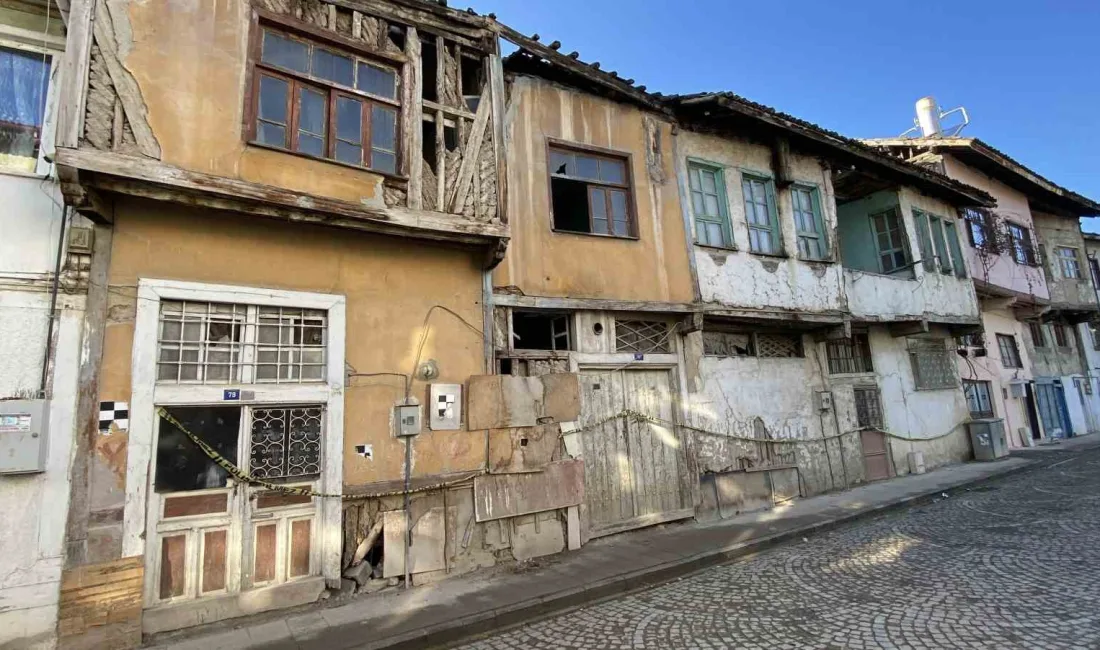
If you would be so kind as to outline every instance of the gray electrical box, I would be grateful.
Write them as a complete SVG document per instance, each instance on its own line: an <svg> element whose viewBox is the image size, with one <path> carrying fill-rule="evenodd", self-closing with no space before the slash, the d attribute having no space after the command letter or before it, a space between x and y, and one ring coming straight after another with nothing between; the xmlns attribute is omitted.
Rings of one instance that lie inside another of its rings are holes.
<svg viewBox="0 0 1100 650"><path fill-rule="evenodd" d="M432 430L457 430L461 428L462 392L462 384L431 384L429 408L429 425Z"/></svg>
<svg viewBox="0 0 1100 650"><path fill-rule="evenodd" d="M833 408L833 394L829 391L817 391L814 393L816 410L821 411L831 411Z"/></svg>
<svg viewBox="0 0 1100 650"><path fill-rule="evenodd" d="M990 461L1005 457L1009 452L1004 429L1004 423L1002 419L978 419L970 422L967 426L970 436L975 459L979 461Z"/></svg>
<svg viewBox="0 0 1100 650"><path fill-rule="evenodd" d="M42 399L37 400L16 400L0 401L0 474L28 473L45 471L48 446L48 423L49 401Z"/></svg>
<svg viewBox="0 0 1100 650"><path fill-rule="evenodd" d="M397 428L396 435L400 437L414 436L420 434L422 429L421 418L421 409L420 405L398 405L396 408L396 420Z"/></svg>

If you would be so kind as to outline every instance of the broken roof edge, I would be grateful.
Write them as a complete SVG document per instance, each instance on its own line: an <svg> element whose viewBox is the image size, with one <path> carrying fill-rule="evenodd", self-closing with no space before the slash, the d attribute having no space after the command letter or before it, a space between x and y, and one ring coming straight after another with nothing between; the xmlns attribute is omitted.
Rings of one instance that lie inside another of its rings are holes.
<svg viewBox="0 0 1100 650"><path fill-rule="evenodd" d="M930 169L904 161L884 153L856 139L851 138L767 106L753 102L729 91L668 96L664 101L678 117L682 117L682 106L701 106L711 102L716 105L808 139L925 183L930 183L962 199L961 204L992 207L996 202L993 196L982 190Z"/></svg>
<svg viewBox="0 0 1100 650"><path fill-rule="evenodd" d="M920 138L879 138L861 139L862 143L872 147L883 147L887 148L904 147L960 149L970 149L1021 179L1062 200L1077 206L1082 212L1077 217L1091 217L1100 216L1100 203L1057 184L1025 166L1008 155L976 137L922 137Z"/></svg>

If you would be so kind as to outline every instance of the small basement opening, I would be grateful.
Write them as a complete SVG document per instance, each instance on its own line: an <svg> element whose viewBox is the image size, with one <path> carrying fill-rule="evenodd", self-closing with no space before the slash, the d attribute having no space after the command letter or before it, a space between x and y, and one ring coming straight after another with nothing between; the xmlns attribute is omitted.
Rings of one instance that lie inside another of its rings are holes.
<svg viewBox="0 0 1100 650"><path fill-rule="evenodd" d="M570 318L569 314L537 312L527 312L515 311L512 315L512 336L514 349L531 350L565 351L571 349Z"/></svg>

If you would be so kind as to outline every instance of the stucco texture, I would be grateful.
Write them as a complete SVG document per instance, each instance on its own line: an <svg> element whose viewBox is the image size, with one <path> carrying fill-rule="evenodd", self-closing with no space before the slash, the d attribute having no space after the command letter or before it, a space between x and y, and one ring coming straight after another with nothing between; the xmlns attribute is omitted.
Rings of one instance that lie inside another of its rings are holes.
<svg viewBox="0 0 1100 650"><path fill-rule="evenodd" d="M820 262L809 262L798 259L797 239L790 192L782 189L776 192L778 218L785 255L781 257L751 254L742 187L742 171L774 177L771 149L767 146L736 138L724 138L681 130L677 136L677 152L681 157L722 167L733 242L732 250L698 245L693 247L702 301L737 307L824 312L838 312L846 308L841 271L835 238L836 212L830 174L816 158L791 152L791 176L797 183L818 188L831 259ZM679 182L688 197L687 160L680 160L681 172ZM694 239L694 229L688 237Z"/></svg>
<svg viewBox="0 0 1100 650"><path fill-rule="evenodd" d="M245 0L196 0L192 2L113 2L122 6L114 15L129 15L129 26L116 19L116 32L130 31L131 44L122 39L120 58L136 80L146 106L149 124L160 144L163 162L185 169L284 188L319 196L381 205L381 178L377 174L246 145L242 129L245 102L250 17L250 3Z"/></svg>
<svg viewBox="0 0 1100 650"><path fill-rule="evenodd" d="M111 303L100 380L101 399L126 400L129 395L135 288L140 277L341 294L347 296L346 360L355 373L411 373L426 314L435 305L446 306L480 330L482 276L479 254L459 248L412 243L403 240L297 224L293 225L132 199L118 201L110 273ZM391 407L404 395L401 377L350 377L345 394L344 479L349 486L402 477L403 445L391 435ZM440 371L439 382L464 383L470 375L483 373L482 336L441 309L434 311L421 359L437 359ZM485 438L481 432L449 431L424 433L414 443L414 476L481 468L485 462ZM373 461L353 453L356 444L373 444ZM428 385L414 381L411 394L426 403Z"/></svg>
<svg viewBox="0 0 1100 650"><path fill-rule="evenodd" d="M515 286L527 295L645 301L690 302L693 295L683 222L673 168L671 124L656 121L661 158L656 168L663 180L655 182L647 168L645 114L638 109L529 77L517 77L512 84L506 124L509 212L512 238L507 257L494 273L494 287ZM609 149L631 156L634 210L637 217L638 239L622 239L592 235L555 232L552 228L550 189L547 155L548 138Z"/></svg>

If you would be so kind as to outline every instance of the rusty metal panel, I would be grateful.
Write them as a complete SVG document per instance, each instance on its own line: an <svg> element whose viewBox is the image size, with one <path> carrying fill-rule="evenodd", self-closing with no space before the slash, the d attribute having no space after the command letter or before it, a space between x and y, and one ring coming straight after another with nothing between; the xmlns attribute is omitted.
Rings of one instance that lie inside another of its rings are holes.
<svg viewBox="0 0 1100 650"><path fill-rule="evenodd" d="M861 432L860 438L864 457L865 475L867 482L889 478L891 474L888 452L885 436L881 431L865 430Z"/></svg>
<svg viewBox="0 0 1100 650"><path fill-rule="evenodd" d="M583 460L563 460L547 464L546 470L538 473L486 475L474 479L474 495L477 521L481 522L564 508L581 504L585 495L585 466Z"/></svg>
<svg viewBox="0 0 1100 650"><path fill-rule="evenodd" d="M533 427L489 430L489 465L491 473L521 473L542 471L553 459L555 452L559 450L560 424L549 424Z"/></svg>

